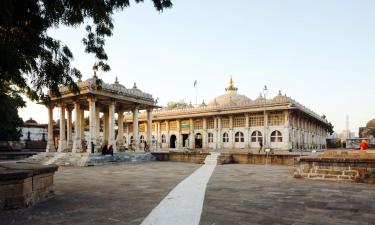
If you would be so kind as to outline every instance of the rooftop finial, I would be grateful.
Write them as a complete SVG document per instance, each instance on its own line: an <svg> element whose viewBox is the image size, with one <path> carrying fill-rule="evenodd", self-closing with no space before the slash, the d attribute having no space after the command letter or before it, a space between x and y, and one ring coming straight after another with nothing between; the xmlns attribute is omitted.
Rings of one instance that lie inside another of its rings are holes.
<svg viewBox="0 0 375 225"><path fill-rule="evenodd" d="M231 75L229 82L229 86L226 88L225 89L227 93L230 93L237 92L238 88L234 87L234 85L233 80Z"/></svg>
<svg viewBox="0 0 375 225"><path fill-rule="evenodd" d="M94 73L93 77L96 78L97 78L97 76L96 72L98 69L97 64L95 63L92 68L94 72Z"/></svg>
<svg viewBox="0 0 375 225"><path fill-rule="evenodd" d="M117 75L115 79L115 84L119 84Z"/></svg>
<svg viewBox="0 0 375 225"><path fill-rule="evenodd" d="M133 89L137 89L136 81L135 83L134 81Z"/></svg>

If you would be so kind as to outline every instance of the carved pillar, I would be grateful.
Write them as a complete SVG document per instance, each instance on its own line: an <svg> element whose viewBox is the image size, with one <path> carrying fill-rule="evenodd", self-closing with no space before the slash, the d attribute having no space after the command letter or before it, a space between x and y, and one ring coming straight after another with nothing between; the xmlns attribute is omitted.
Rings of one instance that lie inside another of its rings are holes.
<svg viewBox="0 0 375 225"><path fill-rule="evenodd" d="M84 134L85 128L84 113L84 109L81 108L80 121L80 125L81 131L80 129L81 133L81 138L84 142L85 138L85 132Z"/></svg>
<svg viewBox="0 0 375 225"><path fill-rule="evenodd" d="M133 113L133 132L134 144L135 150L139 150L139 134L138 127L139 129L138 116L139 112L138 109L139 109L137 105L132 111Z"/></svg>
<svg viewBox="0 0 375 225"><path fill-rule="evenodd" d="M71 107L67 107L67 149L68 147L69 151L71 151L73 146L72 131L72 109Z"/></svg>
<svg viewBox="0 0 375 225"><path fill-rule="evenodd" d="M169 121L167 121L169 120L165 121L166 125L166 140L167 148L170 148L170 144L169 129Z"/></svg>
<svg viewBox="0 0 375 225"><path fill-rule="evenodd" d="M233 115L230 115L229 118L229 139L231 148L234 149L235 147L235 142L233 128Z"/></svg>
<svg viewBox="0 0 375 225"><path fill-rule="evenodd" d="M123 148L124 144L124 131L123 133L124 129L123 125L124 119L124 112L121 110L119 110L118 113L118 130L117 141L117 145L119 150Z"/></svg>
<svg viewBox="0 0 375 225"><path fill-rule="evenodd" d="M108 125L108 111L106 108L103 114L103 140L104 144L107 144L108 146L108 130L109 132Z"/></svg>
<svg viewBox="0 0 375 225"><path fill-rule="evenodd" d="M222 127L221 121L221 117L217 117L217 140L216 138L217 142L217 147L218 149L222 149L223 148L222 141L221 127Z"/></svg>
<svg viewBox="0 0 375 225"><path fill-rule="evenodd" d="M90 153L93 151L94 152L96 152L97 136L96 137L97 131L97 125L96 120L97 122L96 115L96 102L95 98L90 98L88 99L89 105L89 136L88 147L87 152Z"/></svg>
<svg viewBox="0 0 375 225"><path fill-rule="evenodd" d="M109 106L108 115L108 144L111 145L112 145L114 154L116 152L117 152L115 137L115 102L111 102Z"/></svg>
<svg viewBox="0 0 375 225"><path fill-rule="evenodd" d="M245 140L245 148L248 149L250 148L250 129L249 114L245 114L245 132L244 136Z"/></svg>
<svg viewBox="0 0 375 225"><path fill-rule="evenodd" d="M47 106L48 110L48 138L47 143L46 152L54 152L56 151L54 143L53 130L53 106Z"/></svg>
<svg viewBox="0 0 375 225"><path fill-rule="evenodd" d="M191 149L195 149L195 142L194 127L194 123L193 119L190 119L190 135L189 146Z"/></svg>
<svg viewBox="0 0 375 225"><path fill-rule="evenodd" d="M101 127L100 120L100 108L96 106L95 114L96 128L96 147L95 152L99 152L101 149L102 141L101 143L100 130L100 125Z"/></svg>
<svg viewBox="0 0 375 225"><path fill-rule="evenodd" d="M80 121L81 115L81 111L79 102L75 102L74 104L75 116L75 120L74 135L74 139L72 152L77 153L81 152L82 150L81 130L80 124L82 122Z"/></svg>
<svg viewBox="0 0 375 225"><path fill-rule="evenodd" d="M65 106L61 106L60 109L60 139L59 143L58 152L64 152L66 149L66 142L65 125Z"/></svg>
<svg viewBox="0 0 375 225"><path fill-rule="evenodd" d="M147 143L150 148L151 151L152 145L152 109L148 109L147 112Z"/></svg>
<svg viewBox="0 0 375 225"><path fill-rule="evenodd" d="M177 144L176 148L183 148L183 143L181 131L181 122L178 118L176 121L177 127Z"/></svg>
<svg viewBox="0 0 375 225"><path fill-rule="evenodd" d="M208 147L208 141L207 126L207 118L203 118L203 138L202 142L203 141L202 145L203 149L207 149Z"/></svg>

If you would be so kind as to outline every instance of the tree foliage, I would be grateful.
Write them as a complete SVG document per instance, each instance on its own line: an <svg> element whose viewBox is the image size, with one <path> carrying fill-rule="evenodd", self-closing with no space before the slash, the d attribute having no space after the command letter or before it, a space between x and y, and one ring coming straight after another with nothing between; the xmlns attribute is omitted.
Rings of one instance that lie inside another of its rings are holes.
<svg viewBox="0 0 375 225"><path fill-rule="evenodd" d="M175 109L184 108L188 107L188 105L186 101L182 100L181 100L177 102L168 102L166 107L164 108L169 109Z"/></svg>
<svg viewBox="0 0 375 225"><path fill-rule="evenodd" d="M17 126L21 123L16 110L25 104L22 99L17 93L24 93L32 100L45 102L49 100L46 90L50 90L53 95L59 96L59 85L68 86L73 92L79 92L78 87L74 80L81 77L80 71L72 66L73 55L68 46L50 36L47 31L52 28L57 28L61 26L77 27L84 23L89 23L86 27L86 36L82 39L86 53L94 54L96 58L95 69L106 71L111 69L106 62L108 58L104 48L105 38L111 36L113 28L112 17L113 13L130 6L130 0L4 0L0 0L0 87L6 87L0 90L2 106L1 112L13 117L14 132L9 133L10 137L17 136ZM158 11L171 7L171 0L151 0ZM8 132L5 127L0 127L1 136ZM144 0L134 0L136 4Z"/></svg>

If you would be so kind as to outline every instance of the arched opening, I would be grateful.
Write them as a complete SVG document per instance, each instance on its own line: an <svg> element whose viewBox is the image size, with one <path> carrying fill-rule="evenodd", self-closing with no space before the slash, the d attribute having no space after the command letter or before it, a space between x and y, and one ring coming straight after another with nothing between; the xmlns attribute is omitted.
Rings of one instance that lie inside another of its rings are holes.
<svg viewBox="0 0 375 225"><path fill-rule="evenodd" d="M235 135L235 142L238 143L243 143L244 141L244 134L241 132L236 132Z"/></svg>
<svg viewBox="0 0 375 225"><path fill-rule="evenodd" d="M187 134L182 134L183 147L184 147L188 148L189 146L189 135Z"/></svg>
<svg viewBox="0 0 375 225"><path fill-rule="evenodd" d="M177 139L176 135L171 135L170 138L170 148L176 148L176 143Z"/></svg>
<svg viewBox="0 0 375 225"><path fill-rule="evenodd" d="M195 136L195 148L198 149L202 148L202 142L203 144L202 135L201 133L197 133Z"/></svg>

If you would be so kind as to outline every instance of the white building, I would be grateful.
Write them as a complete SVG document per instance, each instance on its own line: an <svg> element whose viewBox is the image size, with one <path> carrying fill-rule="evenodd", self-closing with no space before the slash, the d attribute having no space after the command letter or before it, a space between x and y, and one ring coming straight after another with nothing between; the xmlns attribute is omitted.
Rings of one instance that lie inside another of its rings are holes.
<svg viewBox="0 0 375 225"><path fill-rule="evenodd" d="M207 105L203 104L198 107L189 106L184 108L169 110L164 109L154 110L152 117L152 148L170 149L188 147L192 149L259 149L261 143L267 148L278 150L305 149L325 149L326 143L328 121L293 99L280 93L272 99L266 99L260 96L254 100L238 93L231 79L225 93L211 100ZM125 117L124 135L125 145L130 145L134 140L132 116L129 112ZM147 132L147 113L139 113L139 130L140 144L144 143Z"/></svg>

